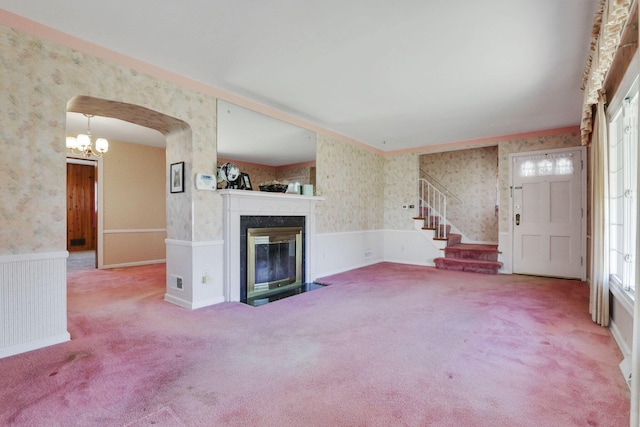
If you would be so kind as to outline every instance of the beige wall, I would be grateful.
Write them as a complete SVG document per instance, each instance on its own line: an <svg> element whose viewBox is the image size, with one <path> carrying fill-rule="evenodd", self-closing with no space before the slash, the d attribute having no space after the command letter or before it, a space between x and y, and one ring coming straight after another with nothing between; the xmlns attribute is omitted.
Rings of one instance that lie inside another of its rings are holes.
<svg viewBox="0 0 640 427"><path fill-rule="evenodd" d="M159 260L165 259L166 217L166 208L167 192L165 186L165 149L111 140L108 154L103 157L103 180L104 252L104 266Z"/></svg>

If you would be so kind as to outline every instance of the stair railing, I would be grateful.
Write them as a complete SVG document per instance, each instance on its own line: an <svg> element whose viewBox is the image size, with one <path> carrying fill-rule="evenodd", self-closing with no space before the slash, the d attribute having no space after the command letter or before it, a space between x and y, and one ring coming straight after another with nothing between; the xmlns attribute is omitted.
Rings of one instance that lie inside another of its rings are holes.
<svg viewBox="0 0 640 427"><path fill-rule="evenodd" d="M447 213L447 195L445 194L424 178L420 178L420 201L419 206L420 212L420 216L425 219L425 227L436 229L436 238L447 239L447 221L446 217Z"/></svg>
<svg viewBox="0 0 640 427"><path fill-rule="evenodd" d="M420 167L420 178L424 179L428 182L432 184L438 190L452 199L456 200L460 203L464 204L464 200L459 196L448 188L443 184L436 178L431 175L424 169Z"/></svg>

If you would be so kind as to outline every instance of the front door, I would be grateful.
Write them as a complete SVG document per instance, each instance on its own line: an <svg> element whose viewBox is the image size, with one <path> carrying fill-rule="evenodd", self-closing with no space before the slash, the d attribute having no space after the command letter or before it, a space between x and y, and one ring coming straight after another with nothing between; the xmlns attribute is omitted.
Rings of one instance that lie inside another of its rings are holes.
<svg viewBox="0 0 640 427"><path fill-rule="evenodd" d="M583 278L583 181L584 149L580 148L566 149L514 154L510 156L512 164L512 186L513 272L517 274L526 274L570 278Z"/></svg>

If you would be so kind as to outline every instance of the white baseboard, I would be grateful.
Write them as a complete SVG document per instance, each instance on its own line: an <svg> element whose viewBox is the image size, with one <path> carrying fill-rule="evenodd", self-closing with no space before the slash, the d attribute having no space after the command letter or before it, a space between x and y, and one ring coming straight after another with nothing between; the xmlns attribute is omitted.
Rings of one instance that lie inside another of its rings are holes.
<svg viewBox="0 0 640 427"><path fill-rule="evenodd" d="M0 348L0 359L3 358L19 354L62 343L70 341L70 335L67 331L66 333L33 341L2 348Z"/></svg>
<svg viewBox="0 0 640 427"><path fill-rule="evenodd" d="M164 299L166 301L187 309L192 310L205 307L214 305L220 303L225 302L224 296L222 296L204 301L198 301L193 303L169 294L165 294Z"/></svg>
<svg viewBox="0 0 640 427"><path fill-rule="evenodd" d="M103 265L102 269L107 269L127 267L141 266L144 265L159 264L166 263L166 259L160 259L156 260L152 260L135 262L126 263L114 264Z"/></svg>

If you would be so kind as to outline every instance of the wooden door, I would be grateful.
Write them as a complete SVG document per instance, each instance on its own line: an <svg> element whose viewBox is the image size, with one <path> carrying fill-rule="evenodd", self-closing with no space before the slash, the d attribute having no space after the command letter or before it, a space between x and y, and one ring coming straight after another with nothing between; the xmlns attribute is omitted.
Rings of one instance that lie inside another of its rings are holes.
<svg viewBox="0 0 640 427"><path fill-rule="evenodd" d="M96 249L96 228L97 224L96 217L95 191L96 181L95 177L96 171L95 166L80 164L67 163L67 251L83 251Z"/></svg>
<svg viewBox="0 0 640 427"><path fill-rule="evenodd" d="M583 270L582 246L583 214L582 206L583 182L583 149L577 148L564 151L532 153L512 157L513 209L513 273L572 278L581 278Z"/></svg>

